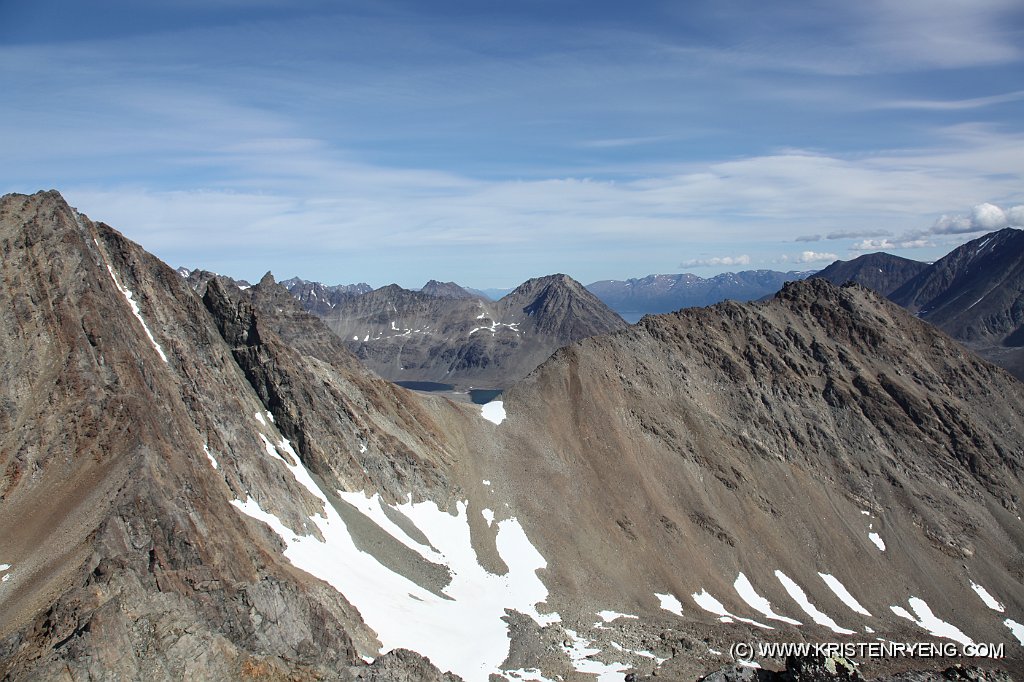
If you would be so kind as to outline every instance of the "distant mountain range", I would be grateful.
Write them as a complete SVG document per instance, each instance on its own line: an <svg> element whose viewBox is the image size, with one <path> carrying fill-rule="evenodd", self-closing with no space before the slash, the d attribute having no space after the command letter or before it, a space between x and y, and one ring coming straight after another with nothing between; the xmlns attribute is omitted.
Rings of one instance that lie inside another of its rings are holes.
<svg viewBox="0 0 1024 682"><path fill-rule="evenodd" d="M504 387L526 375L558 348L582 338L623 328L627 323L569 276L559 274L530 280L496 302L475 295L453 283L430 282L420 291L411 291L393 284L360 295L341 298L330 311L318 314L356 356L381 376L396 381L430 381L463 386Z"/></svg>
<svg viewBox="0 0 1024 682"><path fill-rule="evenodd" d="M797 271L783 272L767 270L754 270L731 273L725 273L706 279L689 273L649 275L638 279L600 281L587 285L587 289L622 316L633 321L644 315L670 312L685 308L711 305L724 300L748 301L759 299L779 291L785 282L803 280L815 271Z"/></svg>
<svg viewBox="0 0 1024 682"><path fill-rule="evenodd" d="M788 271L755 270L725 273L706 279L693 274L658 274L624 280L601 280L584 287L618 314L633 322L644 315L670 312L684 308L710 305L725 300L747 301L760 299L775 293L787 282L805 279L816 271ZM295 278L280 282L303 304L306 309L319 315L324 315L342 300L371 291L369 285L363 284L330 286ZM433 297L498 300L511 293L513 289L476 289L460 286L453 282L442 283L432 279L420 291Z"/></svg>
<svg viewBox="0 0 1024 682"><path fill-rule="evenodd" d="M814 276L837 284L853 281L878 291L923 319L933 324L981 355L1024 380L1024 230L1006 228L975 239L955 249L933 264L919 263L883 253L868 254L847 262L837 261Z"/></svg>

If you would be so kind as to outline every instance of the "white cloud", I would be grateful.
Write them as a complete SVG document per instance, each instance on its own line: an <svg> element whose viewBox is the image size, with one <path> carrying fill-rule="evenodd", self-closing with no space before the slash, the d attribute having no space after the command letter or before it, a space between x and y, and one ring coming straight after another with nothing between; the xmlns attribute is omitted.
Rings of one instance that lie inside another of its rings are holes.
<svg viewBox="0 0 1024 682"><path fill-rule="evenodd" d="M693 259L689 259L681 263L679 267L684 268L695 267L732 266L741 265L745 266L750 264L751 260L750 255L740 255L736 256L712 257Z"/></svg>
<svg viewBox="0 0 1024 682"><path fill-rule="evenodd" d="M1024 89L1011 92L984 97L955 100L901 100L880 103L877 107L883 109L913 109L935 111L957 111L981 108L997 104L1019 101L1024 98Z"/></svg>
<svg viewBox="0 0 1024 682"><path fill-rule="evenodd" d="M804 251L794 258L794 262L799 263L832 262L839 259L836 253L833 253L808 251Z"/></svg>
<svg viewBox="0 0 1024 682"><path fill-rule="evenodd" d="M864 240L855 244L849 248L853 251L872 251L902 249L907 249L924 248L934 246L931 242L926 239L921 238L899 239L895 240L887 239L878 240L874 239L870 239Z"/></svg>
<svg viewBox="0 0 1024 682"><path fill-rule="evenodd" d="M970 215L942 215L926 233L933 234L962 234L994 231L1008 227L1019 227L1024 225L1024 205L1015 206L1005 209L990 203L982 203L973 207Z"/></svg>

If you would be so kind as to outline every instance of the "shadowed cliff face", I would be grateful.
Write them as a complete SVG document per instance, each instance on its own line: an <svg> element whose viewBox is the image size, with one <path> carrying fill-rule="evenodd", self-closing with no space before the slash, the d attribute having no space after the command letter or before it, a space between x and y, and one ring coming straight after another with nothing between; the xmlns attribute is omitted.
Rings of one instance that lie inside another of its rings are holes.
<svg viewBox="0 0 1024 682"><path fill-rule="evenodd" d="M0 671L13 678L130 678L446 679L432 663L476 680L659 673L661 679L691 679L721 666L730 642L867 640L1007 642L1005 668L1021 670L1022 650L1009 624L1024 623L1024 527L1021 516L1024 404L1017 381L926 324L864 289L813 281L791 284L767 304L728 304L647 318L634 327L585 339L560 350L504 394L503 414L413 394L370 375L331 332L269 277L244 291L226 279L201 276L203 293L112 229L75 213L55 192L0 200L1 362L7 378L0 399ZM510 298L525 319L558 320L551 334L592 334L572 321L581 299L571 281L543 278ZM865 662L874 673L932 663L901 659Z"/></svg>

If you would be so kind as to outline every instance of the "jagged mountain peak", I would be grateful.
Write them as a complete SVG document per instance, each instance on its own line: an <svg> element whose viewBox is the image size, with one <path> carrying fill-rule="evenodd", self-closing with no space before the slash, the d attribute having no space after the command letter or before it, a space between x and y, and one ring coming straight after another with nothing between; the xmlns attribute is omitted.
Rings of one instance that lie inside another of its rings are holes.
<svg viewBox="0 0 1024 682"><path fill-rule="evenodd" d="M468 299L478 297L454 282L442 282L431 279L420 289L421 293L438 298L459 299Z"/></svg>
<svg viewBox="0 0 1024 682"><path fill-rule="evenodd" d="M536 331L572 341L623 328L628 326L622 318L582 285L568 275L559 273L526 281L497 303L513 315L525 315Z"/></svg>

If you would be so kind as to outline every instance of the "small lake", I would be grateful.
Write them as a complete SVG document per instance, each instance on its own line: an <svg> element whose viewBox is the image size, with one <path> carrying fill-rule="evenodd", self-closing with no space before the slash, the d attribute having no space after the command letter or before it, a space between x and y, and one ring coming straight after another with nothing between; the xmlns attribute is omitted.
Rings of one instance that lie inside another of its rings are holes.
<svg viewBox="0 0 1024 682"><path fill-rule="evenodd" d="M469 393L471 399L474 404L485 404L499 397L502 393L502 389L470 389Z"/></svg>
<svg viewBox="0 0 1024 682"><path fill-rule="evenodd" d="M455 386L451 384L427 381L397 381L393 383L411 390L427 392L455 392ZM468 394L471 401L475 404L481 405L490 402L498 397L502 394L502 389L469 389Z"/></svg>
<svg viewBox="0 0 1024 682"><path fill-rule="evenodd" d="M411 390L431 392L438 391L454 391L454 385L436 382L424 381L397 381L393 383Z"/></svg>

